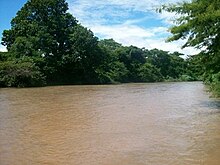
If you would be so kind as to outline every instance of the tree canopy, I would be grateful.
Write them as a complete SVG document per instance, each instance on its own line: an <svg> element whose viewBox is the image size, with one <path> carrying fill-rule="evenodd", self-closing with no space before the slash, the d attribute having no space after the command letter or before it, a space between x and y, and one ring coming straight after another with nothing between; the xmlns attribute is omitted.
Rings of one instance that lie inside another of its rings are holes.
<svg viewBox="0 0 220 165"><path fill-rule="evenodd" d="M191 61L185 60L180 57L181 54L177 52L171 53L157 49L149 50L132 46L124 46L111 39L100 40L94 35L92 31L81 25L68 11L68 5L65 0L29 0L17 13L16 17L12 19L10 29L3 32L2 44L7 46L8 52L6 53L0 52L0 86L35 86L55 84L95 84L106 83L129 82L152 82L165 81L196 80L199 78L186 68L195 68L191 67Z"/></svg>

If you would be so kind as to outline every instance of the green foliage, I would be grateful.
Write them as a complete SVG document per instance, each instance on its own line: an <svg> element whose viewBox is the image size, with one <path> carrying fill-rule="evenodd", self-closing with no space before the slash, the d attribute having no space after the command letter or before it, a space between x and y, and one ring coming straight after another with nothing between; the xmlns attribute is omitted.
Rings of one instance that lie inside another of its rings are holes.
<svg viewBox="0 0 220 165"><path fill-rule="evenodd" d="M127 76L129 71L127 69L124 64L118 61L114 61L106 65L102 66L96 70L97 75L98 73L98 78L100 83L114 83L123 82L127 82Z"/></svg>
<svg viewBox="0 0 220 165"><path fill-rule="evenodd" d="M193 77L187 74L184 74L180 76L179 80L182 81L193 81L198 80Z"/></svg>
<svg viewBox="0 0 220 165"><path fill-rule="evenodd" d="M144 64L140 67L138 71L139 71L139 76L141 81L144 82L157 82L162 81L163 78L162 77L160 70L153 65L149 63L146 63Z"/></svg>
<svg viewBox="0 0 220 165"><path fill-rule="evenodd" d="M143 65L146 61L146 57L145 59L144 51L141 49L133 46L125 47L121 46L121 47L115 50L115 53L118 58L118 60L124 64L128 71L127 81L130 82L137 82L141 81L139 75L139 70L142 64Z"/></svg>
<svg viewBox="0 0 220 165"><path fill-rule="evenodd" d="M103 39L105 40L101 40L100 39L99 44L101 47L106 47L109 51L113 51L112 52L121 47L122 47L122 45L116 42L112 39Z"/></svg>
<svg viewBox="0 0 220 165"><path fill-rule="evenodd" d="M0 86L3 87L15 87L34 86L41 86L45 85L45 78L41 72L40 72L38 67L34 65L33 61L29 59L19 59L21 60L6 61L0 62Z"/></svg>
<svg viewBox="0 0 220 165"><path fill-rule="evenodd" d="M80 25L76 19L72 15L67 12L68 8L68 4L63 0L29 0L11 21L11 29L3 31L3 35L2 44L7 46L8 52L6 53L0 52L0 86L41 86L45 84L99 84L108 83L131 82L154 82L163 81L167 79L172 80L182 79L185 80L192 80L188 77L196 75L188 74L198 70L193 70L192 63L181 58L181 54L177 52L171 53L156 49L152 50L143 49L133 46L123 46L112 39L105 39L99 41L92 31ZM186 69L189 64L190 69Z"/></svg>
<svg viewBox="0 0 220 165"><path fill-rule="evenodd" d="M168 41L172 41L180 39L184 39L187 38L187 42L183 45L183 47L194 46L198 48L205 47L206 47L206 51L208 51L212 52L219 49L217 43L219 43L220 35L219 37L220 23L220 1L218 0L193 0L190 2L185 2L168 6L164 6L161 8L169 12L174 12L180 14L180 17L175 20L176 26L171 27L170 30L172 34L173 32L173 36L168 39Z"/></svg>
<svg viewBox="0 0 220 165"><path fill-rule="evenodd" d="M156 49L152 49L154 50L146 50L146 54L147 60L150 64L151 63L159 69L163 77L166 79L172 78L173 79L178 79L183 73L184 75L185 68L186 63L183 58L179 57L182 54L179 54L176 52L173 54L168 53L168 52Z"/></svg>
<svg viewBox="0 0 220 165"><path fill-rule="evenodd" d="M0 61L3 61L7 60L8 56L9 56L8 52L0 52Z"/></svg>
<svg viewBox="0 0 220 165"><path fill-rule="evenodd" d="M210 85L209 86L211 91L213 92L214 96L220 97L220 72L219 72L215 74L208 74L206 80L205 78L206 82L205 80L206 84Z"/></svg>
<svg viewBox="0 0 220 165"><path fill-rule="evenodd" d="M59 79L69 84L77 82L91 83L95 83L99 80L96 73L96 69L101 65L102 65L105 59L106 54L98 45L98 38L94 36L93 32L82 26L78 25L74 27L72 32L69 37L69 41L71 44L71 53L66 54L62 56L62 59L59 65L59 69L57 75L60 75Z"/></svg>
<svg viewBox="0 0 220 165"><path fill-rule="evenodd" d="M30 0L25 4L17 14L15 18L12 19L11 24L11 29L3 32L2 44L7 46L8 50L22 55L33 56L33 51L38 52L38 50L42 54L47 57L51 60L55 60L60 59L62 54L67 54L70 50L69 35L72 31L73 27L76 25L76 21L74 17L67 12L68 6L65 0Z"/></svg>
<svg viewBox="0 0 220 165"><path fill-rule="evenodd" d="M129 72L127 68L123 62L119 61L119 55L115 52L118 52L115 50L122 48L123 46L112 39L107 40L106 38L105 40L101 40L98 44L102 51L103 56L102 63L98 69L99 71L102 70L102 76L106 77L109 79L105 79L107 83L114 83L123 82L127 82ZM99 79L101 78L99 73ZM99 81L102 82L104 81Z"/></svg>
<svg viewBox="0 0 220 165"><path fill-rule="evenodd" d="M193 55L195 56L190 56L190 57L186 59L186 63L187 67L186 68L185 73L188 77L187 79L191 78L189 79L193 81L197 80L200 80L200 82L203 78L203 74L205 73L205 69L203 63L202 64L203 56L199 55ZM182 77L183 79L185 78L183 77Z"/></svg>
<svg viewBox="0 0 220 165"><path fill-rule="evenodd" d="M205 71L204 76L204 80L212 85L217 86L214 84L219 84L219 80L214 80L216 75L220 72L220 49L219 45L220 41L220 0L193 0L190 2L185 2L167 6L163 6L159 11L160 13L163 10L176 13L180 15L175 21L176 25L170 28L170 32L174 35L167 39L171 41L182 39L187 39L186 43L182 46L183 48L191 46L201 49L200 55L202 60L196 62L203 67ZM219 89L220 88L216 88L215 91ZM198 63L201 62L201 64Z"/></svg>

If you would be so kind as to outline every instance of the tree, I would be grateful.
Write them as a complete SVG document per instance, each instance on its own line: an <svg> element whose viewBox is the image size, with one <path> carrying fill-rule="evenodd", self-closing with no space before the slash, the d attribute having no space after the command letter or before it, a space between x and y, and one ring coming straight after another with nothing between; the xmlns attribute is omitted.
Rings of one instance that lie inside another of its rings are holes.
<svg viewBox="0 0 220 165"><path fill-rule="evenodd" d="M192 2L185 2L172 5L168 6L163 6L162 9L169 12L174 12L181 15L175 21L176 25L170 28L170 32L174 35L169 38L168 37L168 41L172 41L182 39L187 39L187 42L181 47L187 47L192 46L200 49L205 47L206 48L206 52L213 53L218 52L219 48L218 44L220 41L220 1L218 0L192 0Z"/></svg>
<svg viewBox="0 0 220 165"><path fill-rule="evenodd" d="M184 73L192 78L190 79L197 80L202 80L202 75L203 75L205 71L204 70L204 66L202 61L203 57L201 54L199 55L189 56L186 60L187 67L186 68L186 73Z"/></svg>
<svg viewBox="0 0 220 165"><path fill-rule="evenodd" d="M211 82L214 80L220 87L220 76L212 76L215 75L219 75L220 69L220 49L219 45L220 41L220 0L193 0L190 2L185 2L162 7L158 12L162 12L163 10L176 13L180 15L175 21L176 25L170 28L170 32L174 35L167 39L169 41L173 41L181 39L187 39L186 43L182 46L183 48L187 47L192 46L201 50L200 54L203 55L203 64L205 67L205 72L206 77L215 77L215 78L207 80Z"/></svg>
<svg viewBox="0 0 220 165"><path fill-rule="evenodd" d="M16 17L12 19L11 24L11 29L7 30L3 32L2 44L6 46L9 52L14 58L31 57L36 66L40 67L40 69L46 76L48 81L55 81L61 78L59 73L62 61L64 56L68 55L72 53L72 45L70 37L74 30L77 25L77 21L72 15L67 12L68 8L68 4L63 0L29 0L17 13Z"/></svg>
<svg viewBox="0 0 220 165"><path fill-rule="evenodd" d="M92 31L77 23L77 21L72 15L67 12L68 6L65 0L29 0L11 21L11 29L4 31L2 44L8 47L8 53L0 53L0 82L2 86L31 86L44 85L45 79L47 84L91 84L104 83L127 82L150 82L161 81L165 78L170 77L177 79L182 73L184 60L180 58L180 54L176 52L172 54L159 50L150 50L150 51L133 46L123 46L112 39L107 39L99 41Z"/></svg>
<svg viewBox="0 0 220 165"><path fill-rule="evenodd" d="M123 46L121 45L123 44L118 43L112 39L103 39L105 40L100 40L99 43L100 46L105 47L109 50L112 51L114 51Z"/></svg>
<svg viewBox="0 0 220 165"><path fill-rule="evenodd" d="M153 65L149 63L146 63L142 65L141 66L139 69L139 74L138 72L140 80L140 81L145 82L157 82L162 81L163 78L160 72L160 70Z"/></svg>
<svg viewBox="0 0 220 165"><path fill-rule="evenodd" d="M0 52L0 61L6 61L8 56L8 52Z"/></svg>
<svg viewBox="0 0 220 165"><path fill-rule="evenodd" d="M40 54L46 58L57 60L60 60L63 54L69 53L71 46L69 42L69 35L78 22L75 19L71 14L67 13L68 7L67 3L63 0L30 0L18 11L16 17L12 19L11 24L11 29L3 32L2 44L6 46L8 50L16 53L21 56L34 56L40 52Z"/></svg>
<svg viewBox="0 0 220 165"><path fill-rule="evenodd" d="M128 75L129 71L128 70L123 62L119 60L119 57L118 50L122 49L123 47L122 45L116 42L112 39L106 39L99 41L99 46L102 50L104 55L104 60L102 64L96 71L97 72L99 76L100 82L110 83L121 82L127 82Z"/></svg>
<svg viewBox="0 0 220 165"><path fill-rule="evenodd" d="M99 47L98 42L98 38L94 35L92 31L86 28L81 25L77 25L74 29L70 36L71 49L74 53L72 57L74 58L75 64L77 67L78 73L81 77L83 82L84 81L87 83L94 83L99 80L97 80L97 76L95 70L101 65L102 65L106 57L106 53Z"/></svg>

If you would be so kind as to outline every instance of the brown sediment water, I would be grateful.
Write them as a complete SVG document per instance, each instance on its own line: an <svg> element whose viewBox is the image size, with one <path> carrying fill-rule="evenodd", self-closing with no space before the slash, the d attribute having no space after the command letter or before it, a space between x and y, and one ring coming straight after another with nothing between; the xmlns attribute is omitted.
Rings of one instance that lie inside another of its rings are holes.
<svg viewBox="0 0 220 165"><path fill-rule="evenodd" d="M9 89L0 89L0 165L93 165L207 165L220 165L220 101L210 97L206 91L204 85L200 82L182 82L180 83L131 84L86 86L61 86L37 88Z"/></svg>

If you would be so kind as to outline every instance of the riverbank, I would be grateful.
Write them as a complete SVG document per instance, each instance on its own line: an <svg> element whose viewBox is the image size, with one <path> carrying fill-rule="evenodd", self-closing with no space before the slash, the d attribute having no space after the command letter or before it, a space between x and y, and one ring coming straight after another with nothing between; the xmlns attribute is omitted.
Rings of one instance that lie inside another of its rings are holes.
<svg viewBox="0 0 220 165"><path fill-rule="evenodd" d="M211 84L207 84L207 86L210 92L212 93L213 97L220 98L220 83L215 83Z"/></svg>

